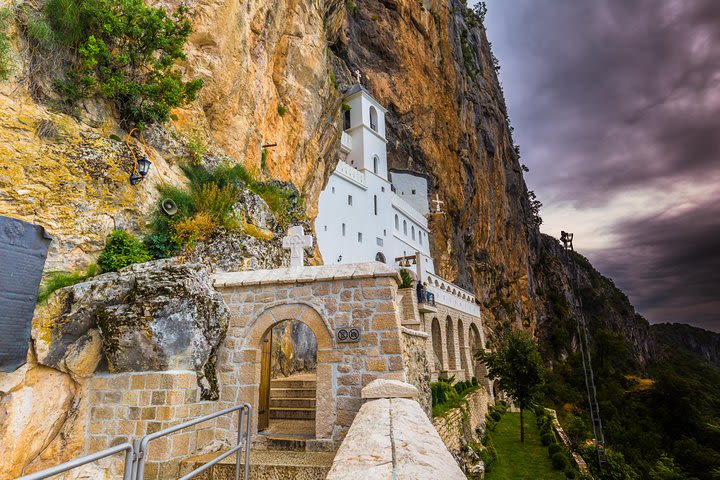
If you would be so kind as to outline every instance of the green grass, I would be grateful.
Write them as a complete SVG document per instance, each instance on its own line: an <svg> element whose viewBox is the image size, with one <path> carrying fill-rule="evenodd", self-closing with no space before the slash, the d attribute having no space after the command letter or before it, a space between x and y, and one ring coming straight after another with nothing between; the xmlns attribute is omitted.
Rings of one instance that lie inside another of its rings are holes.
<svg viewBox="0 0 720 480"><path fill-rule="evenodd" d="M520 413L505 413L492 434L492 438L497 452L497 461L493 464L490 472L485 475L485 480L504 480L508 479L519 480L525 479L532 480L562 480L566 478L563 472L553 470L547 447L542 446L534 414L529 410L524 412L525 434L525 440L524 444L520 442Z"/></svg>
<svg viewBox="0 0 720 480"><path fill-rule="evenodd" d="M61 288L74 285L84 281L96 275L98 272L97 266L93 264L88 267L86 271L82 272L51 272L41 286L38 293L37 303L45 303L52 293Z"/></svg>

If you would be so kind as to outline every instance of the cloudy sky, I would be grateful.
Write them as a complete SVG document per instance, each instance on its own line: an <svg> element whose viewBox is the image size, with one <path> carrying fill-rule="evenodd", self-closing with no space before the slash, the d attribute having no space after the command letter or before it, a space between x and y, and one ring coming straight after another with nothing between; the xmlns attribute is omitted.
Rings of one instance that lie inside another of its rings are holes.
<svg viewBox="0 0 720 480"><path fill-rule="evenodd" d="M561 229L575 232L575 247L628 294L635 307L651 322L683 322L720 332L720 0L489 0L486 23L489 37L501 65L500 75L523 162L531 168L526 180L542 202L543 231L557 237Z"/></svg>

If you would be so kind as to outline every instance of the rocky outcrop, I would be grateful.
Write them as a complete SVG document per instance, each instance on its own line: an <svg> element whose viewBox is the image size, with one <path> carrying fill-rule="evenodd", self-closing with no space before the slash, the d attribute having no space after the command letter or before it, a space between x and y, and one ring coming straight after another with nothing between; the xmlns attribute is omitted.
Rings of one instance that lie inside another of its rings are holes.
<svg viewBox="0 0 720 480"><path fill-rule="evenodd" d="M215 353L227 329L229 314L220 294L213 289L208 268L197 264L180 264L166 259L128 267L116 273L103 274L88 281L59 290L51 298L47 306L39 309L33 324L34 349L39 363L70 374L73 378L89 376L95 369L102 355L110 372L141 371L159 371L177 369L196 370L203 398L217 398L217 386L215 378Z"/></svg>
<svg viewBox="0 0 720 480"><path fill-rule="evenodd" d="M569 352L577 348L575 330L578 305L582 305L582 312L591 337L601 328L620 336L627 344L632 362L638 367L645 367L657 353L657 345L652 335L649 323L637 313L625 294L616 287L612 281L595 270L585 257L575 252L565 252L557 240L547 235L540 235L538 249L533 259L533 270L536 275L532 284L538 320L537 333L547 359L564 359Z"/></svg>
<svg viewBox="0 0 720 480"><path fill-rule="evenodd" d="M9 480L22 474L25 466L32 463L40 453L53 443L57 445L63 442L56 441L66 426L67 421L77 412L78 406L76 395L78 388L69 375L50 368L31 364L27 364L10 374L3 374L0 378L0 429L3 433L0 439L3 454L0 458L0 479ZM72 445L64 443L64 447L72 451Z"/></svg>
<svg viewBox="0 0 720 480"><path fill-rule="evenodd" d="M716 365L720 366L720 334L684 324L674 324L667 323L651 325L651 331L653 336L658 343L690 353Z"/></svg>

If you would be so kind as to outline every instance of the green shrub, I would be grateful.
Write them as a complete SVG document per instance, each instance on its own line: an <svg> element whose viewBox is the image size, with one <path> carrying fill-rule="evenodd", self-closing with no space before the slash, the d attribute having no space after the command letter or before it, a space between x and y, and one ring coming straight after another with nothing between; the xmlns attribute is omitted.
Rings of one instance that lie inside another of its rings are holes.
<svg viewBox="0 0 720 480"><path fill-rule="evenodd" d="M490 440L484 446L479 455L481 460L484 464L486 473L490 472L493 464L497 461L497 453L496 449Z"/></svg>
<svg viewBox="0 0 720 480"><path fill-rule="evenodd" d="M169 258L179 253L182 248L177 239L163 232L148 235L143 242L148 252L153 259L162 259Z"/></svg>
<svg viewBox="0 0 720 480"><path fill-rule="evenodd" d="M403 268L404 269L400 269L400 275L402 283L401 282L400 288L408 288L412 286L413 282L413 280L411 276L409 271Z"/></svg>
<svg viewBox="0 0 720 480"><path fill-rule="evenodd" d="M227 185L220 187L216 182L210 182L193 189L192 195L194 204L195 211L206 213L220 223L227 227L230 227L233 207L237 200L239 193L239 189L233 185Z"/></svg>
<svg viewBox="0 0 720 480"><path fill-rule="evenodd" d="M288 111L286 107L280 104L279 104L277 108L278 115L282 117L283 116L288 112L286 111Z"/></svg>
<svg viewBox="0 0 720 480"><path fill-rule="evenodd" d="M147 124L167 121L172 108L194 100L203 84L201 80L182 81L180 71L173 69L175 62L186 58L183 48L191 32L187 7L179 7L170 17L163 8L146 6L142 0L49 0L45 6L45 16L59 43L77 55L78 60L65 79L56 82L56 88L69 104L88 96L99 96L113 102L120 113L122 123L142 128Z"/></svg>
<svg viewBox="0 0 720 480"><path fill-rule="evenodd" d="M498 411L492 411L490 415L493 420L497 422L498 421L500 421L502 417L500 412Z"/></svg>
<svg viewBox="0 0 720 480"><path fill-rule="evenodd" d="M577 472L576 474L575 470L570 469L566 469L564 473L566 478L569 479L575 479L577 476Z"/></svg>
<svg viewBox="0 0 720 480"><path fill-rule="evenodd" d="M12 72L13 66L10 52L11 50L11 43L6 31L9 25L11 17L11 12L9 8L0 8L0 81L7 80Z"/></svg>
<svg viewBox="0 0 720 480"><path fill-rule="evenodd" d="M550 443L548 446L548 452L550 457L551 457L556 453L561 452L563 451L563 447L557 443Z"/></svg>
<svg viewBox="0 0 720 480"><path fill-rule="evenodd" d="M37 301L39 303L43 303L49 298L52 293L61 288L62 288L80 283L96 275L97 273L97 266L93 264L88 267L84 272L51 272L41 286L38 294Z"/></svg>
<svg viewBox="0 0 720 480"><path fill-rule="evenodd" d="M478 381L476 377L472 377L471 384L472 382L472 386L477 386L479 385Z"/></svg>
<svg viewBox="0 0 720 480"><path fill-rule="evenodd" d="M204 156L208 150L208 145L199 133L193 133L189 138L187 142L186 147L189 153L192 160L193 165L200 165Z"/></svg>
<svg viewBox="0 0 720 480"><path fill-rule="evenodd" d="M541 435L541 442L543 446L549 446L550 444L555 442L555 438L553 434L551 433L545 433Z"/></svg>
<svg viewBox="0 0 720 480"><path fill-rule="evenodd" d="M551 460L554 469L561 471L567 468L569 463L566 454L563 452L559 452L552 455Z"/></svg>
<svg viewBox="0 0 720 480"><path fill-rule="evenodd" d="M152 259L144 245L136 238L129 233L123 230L114 230L108 237L106 244L97 261L98 266L105 272L113 272L132 264L146 262Z"/></svg>
<svg viewBox="0 0 720 480"><path fill-rule="evenodd" d="M583 419L574 415L570 415L566 424L565 429L572 444L576 446L583 442L586 439L590 437L590 433L587 425Z"/></svg>

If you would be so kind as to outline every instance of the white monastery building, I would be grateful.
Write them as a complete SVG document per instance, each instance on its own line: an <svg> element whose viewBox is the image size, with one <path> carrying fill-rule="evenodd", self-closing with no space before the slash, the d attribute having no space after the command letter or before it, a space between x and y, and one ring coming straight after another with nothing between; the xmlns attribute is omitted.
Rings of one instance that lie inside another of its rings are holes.
<svg viewBox="0 0 720 480"><path fill-rule="evenodd" d="M434 263L430 253L428 218L432 214L429 203L428 179L421 174L405 171L388 171L385 118L387 111L362 85L356 84L345 95L340 160L319 198L318 213L315 223L318 246L326 264L377 261L408 270L425 285L437 304L443 305L480 319L480 309L471 293L435 275ZM420 296L421 303L426 297Z"/></svg>

